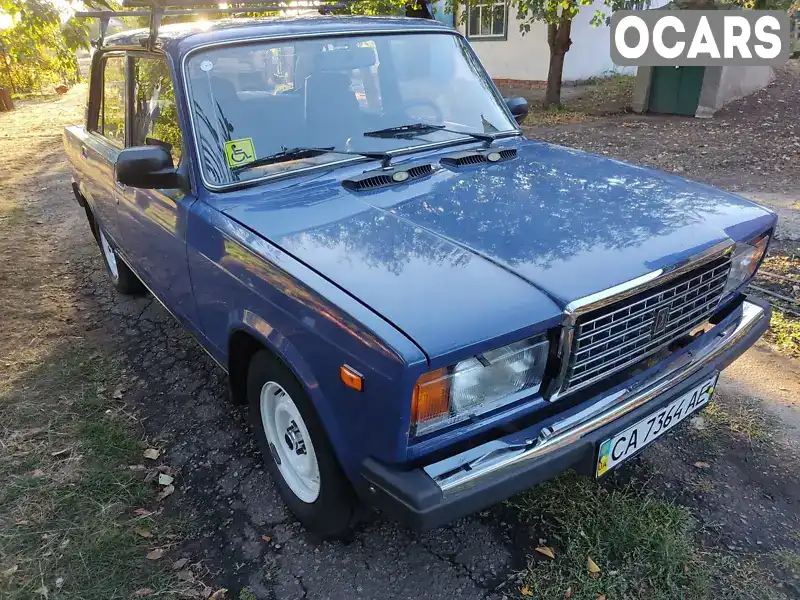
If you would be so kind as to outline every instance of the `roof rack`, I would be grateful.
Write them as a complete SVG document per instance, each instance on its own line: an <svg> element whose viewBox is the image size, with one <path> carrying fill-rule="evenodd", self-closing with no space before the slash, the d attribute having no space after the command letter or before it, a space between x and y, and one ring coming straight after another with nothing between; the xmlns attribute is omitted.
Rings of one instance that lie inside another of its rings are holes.
<svg viewBox="0 0 800 600"><path fill-rule="evenodd" d="M91 43L98 49L103 45L110 18L133 17L148 17L150 34L141 44L150 50L155 47L162 18L166 16L179 16L227 14L261 13L316 10L321 14L329 14L332 10L344 8L356 0L235 0L233 7L221 8L207 8L208 3L203 4L194 0L122 0L123 7L137 8L140 10L109 10L76 12L74 16L86 18L99 18L99 38Z"/></svg>

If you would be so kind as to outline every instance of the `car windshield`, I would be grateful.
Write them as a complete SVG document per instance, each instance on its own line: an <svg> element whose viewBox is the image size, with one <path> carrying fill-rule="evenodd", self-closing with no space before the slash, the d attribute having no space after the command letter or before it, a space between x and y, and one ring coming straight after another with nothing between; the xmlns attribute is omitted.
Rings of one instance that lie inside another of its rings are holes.
<svg viewBox="0 0 800 600"><path fill-rule="evenodd" d="M212 48L191 54L186 67L193 118L205 180L214 187L353 158L352 152L380 153L433 143L469 139L464 133L493 134L517 130L480 63L461 37L445 32L437 33L376 35L262 42ZM278 160L266 159L247 167L248 163L278 155ZM305 147L324 151L296 153ZM412 125L398 132L384 130Z"/></svg>

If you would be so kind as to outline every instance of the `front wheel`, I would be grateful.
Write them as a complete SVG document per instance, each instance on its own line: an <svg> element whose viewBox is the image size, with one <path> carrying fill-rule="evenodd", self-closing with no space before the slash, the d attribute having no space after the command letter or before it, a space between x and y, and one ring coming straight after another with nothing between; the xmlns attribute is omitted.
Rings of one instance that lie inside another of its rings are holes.
<svg viewBox="0 0 800 600"><path fill-rule="evenodd" d="M130 269L124 261L119 258L114 248L111 244L102 228L98 224L96 233L96 237L107 271L116 290L122 294L131 295L141 295L145 290L144 286L138 278Z"/></svg>
<svg viewBox="0 0 800 600"><path fill-rule="evenodd" d="M266 464L284 501L295 516L312 532L325 538L342 537L351 531L356 519L358 502L350 484L340 467L314 408L301 386L287 368L281 362L265 351L260 351L252 359L248 375L248 399L251 423Z"/></svg>

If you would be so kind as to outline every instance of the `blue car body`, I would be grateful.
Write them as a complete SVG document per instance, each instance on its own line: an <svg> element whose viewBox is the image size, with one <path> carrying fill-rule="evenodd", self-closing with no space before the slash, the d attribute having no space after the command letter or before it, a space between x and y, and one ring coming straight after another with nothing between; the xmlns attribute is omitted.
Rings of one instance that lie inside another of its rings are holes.
<svg viewBox="0 0 800 600"><path fill-rule="evenodd" d="M313 402L343 470L364 500L421 526L434 525L504 497L584 459L607 429L597 429L550 461L547 470L524 478L513 470L501 481L479 485L448 509L438 508L435 517L425 517L448 496L429 483L456 455L459 466L487 443L526 444L556 423L572 417L621 390L632 390L715 341L702 336L669 356L598 390L578 391L557 403L540 392L478 418L421 437L412 435L410 400L417 380L424 373L525 338L544 334L556 345L569 308L580 300L774 229L776 215L741 197L653 170L517 136L496 140L492 149L517 151L514 160L457 168L441 167L425 179L374 191L353 191L341 183L377 166L367 158L340 167L224 191L208 189L194 159L188 161L189 192L117 187L113 169L118 151L81 126L67 129L64 144L74 166L75 193L136 275L230 375L234 399L243 398L243 372L255 341L287 364ZM222 23L207 31L178 27L160 32L161 50L172 66L179 118L188 157L199 155L191 130L186 86L180 66L186 54L197 47L268 36L300 36L319 32L396 31L408 28L453 32L437 23L406 19L324 18ZM662 403L712 370L721 368L753 343L769 323L768 306L744 298L737 289L720 301L716 327L738 326L745 302L760 307L759 321L657 401ZM397 157L392 166L438 162L454 152L482 148L476 139ZM103 52L141 52L142 31L109 38ZM363 392L343 386L339 370L344 363L363 376ZM626 422L644 410L637 405L625 416Z"/></svg>

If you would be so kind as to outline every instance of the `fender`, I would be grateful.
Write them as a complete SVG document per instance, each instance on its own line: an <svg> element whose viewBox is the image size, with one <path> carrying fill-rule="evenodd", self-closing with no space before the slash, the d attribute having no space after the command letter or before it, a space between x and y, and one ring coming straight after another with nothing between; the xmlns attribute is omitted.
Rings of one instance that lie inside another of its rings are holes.
<svg viewBox="0 0 800 600"><path fill-rule="evenodd" d="M346 462L340 454L340 448L346 448L345 437L338 424L338 420L331 415L331 405L326 399L312 370L300 353L287 337L264 319L250 310L246 309L233 315L228 339L230 340L236 332L243 332L248 334L258 341L269 351L283 362L299 382L310 399L325 427L326 432L341 464L345 466Z"/></svg>

